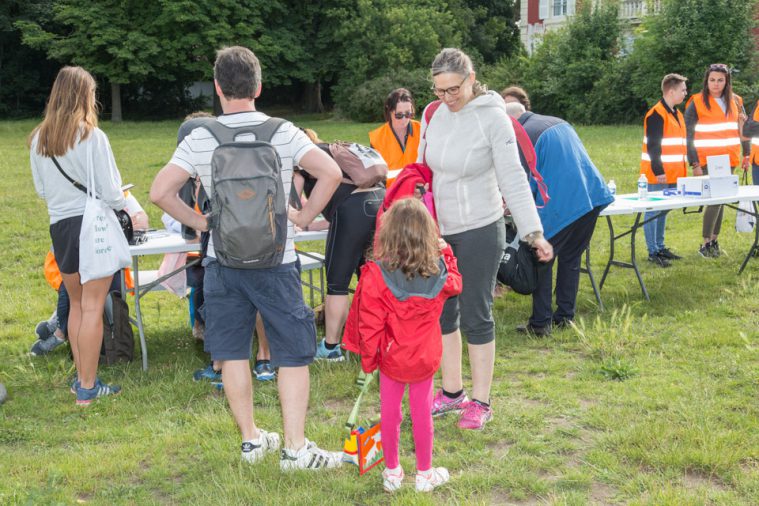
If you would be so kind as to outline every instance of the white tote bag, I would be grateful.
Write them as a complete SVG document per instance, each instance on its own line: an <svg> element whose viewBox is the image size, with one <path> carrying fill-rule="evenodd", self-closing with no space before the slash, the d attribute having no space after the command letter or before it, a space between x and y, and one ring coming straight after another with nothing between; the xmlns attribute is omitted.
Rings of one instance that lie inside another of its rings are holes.
<svg viewBox="0 0 759 506"><path fill-rule="evenodd" d="M756 217L751 214L754 210L753 205L751 201L740 201L738 204L738 210L736 216L736 220L735 227L737 232L742 233L748 233L753 232L756 221ZM744 185L748 183L747 172L744 171L743 183Z"/></svg>
<svg viewBox="0 0 759 506"><path fill-rule="evenodd" d="M120 270L131 265L131 257L127 240L122 231L113 209L106 204L95 195L94 167L92 161L91 146L87 151L87 199L81 227L79 242L79 268L80 280L82 284L92 280L111 276Z"/></svg>

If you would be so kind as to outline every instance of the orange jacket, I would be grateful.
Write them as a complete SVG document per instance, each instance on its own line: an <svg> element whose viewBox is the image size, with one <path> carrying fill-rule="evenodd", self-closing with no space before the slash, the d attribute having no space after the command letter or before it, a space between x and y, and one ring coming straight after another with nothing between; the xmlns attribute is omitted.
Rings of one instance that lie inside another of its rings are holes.
<svg viewBox="0 0 759 506"><path fill-rule="evenodd" d="M734 94L735 103L728 104L728 110L725 114L714 98L709 96L710 109L706 108L702 93L696 93L689 101L693 101L698 117L698 121L695 127L694 144L698 154L700 166L707 167L707 156L729 154L731 167L739 166L741 160L741 142L738 121L739 108L743 105L742 98Z"/></svg>
<svg viewBox="0 0 759 506"><path fill-rule="evenodd" d="M654 184L658 182L657 178L653 171L647 144L648 140L645 134L648 130L648 120L656 112L664 121L661 143L661 160L667 183L672 184L676 183L678 178L687 176L687 161L686 128L683 116L676 108L674 111L674 118L660 100L654 107L649 110L644 119L644 132L640 169L640 174L645 174L649 183Z"/></svg>
<svg viewBox="0 0 759 506"><path fill-rule="evenodd" d="M412 128L406 140L406 146L404 151L401 146L389 122L387 122L373 131L369 132L370 145L381 154L389 169L386 186L389 187L403 167L416 162L420 138L420 129L421 125L419 121L411 120L410 124Z"/></svg>
<svg viewBox="0 0 759 506"><path fill-rule="evenodd" d="M53 251L49 249L44 261L44 276L49 285L57 292L62 282L62 278ZM130 269L124 269L126 287L130 290L134 288L134 285Z"/></svg>

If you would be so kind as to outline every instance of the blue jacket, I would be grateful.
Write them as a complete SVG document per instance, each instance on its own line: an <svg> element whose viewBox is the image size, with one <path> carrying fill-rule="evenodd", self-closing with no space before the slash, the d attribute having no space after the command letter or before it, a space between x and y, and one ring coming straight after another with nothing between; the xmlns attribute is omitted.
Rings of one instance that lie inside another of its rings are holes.
<svg viewBox="0 0 759 506"><path fill-rule="evenodd" d="M581 217L597 207L604 208L614 200L602 176L591 160L576 132L567 122L558 118L526 112L519 119L534 145L537 156L537 170L542 176L547 186L550 199L547 205L537 210L544 228L544 236L549 239ZM531 179L531 184L537 205L543 205L542 199L538 193L535 183Z"/></svg>

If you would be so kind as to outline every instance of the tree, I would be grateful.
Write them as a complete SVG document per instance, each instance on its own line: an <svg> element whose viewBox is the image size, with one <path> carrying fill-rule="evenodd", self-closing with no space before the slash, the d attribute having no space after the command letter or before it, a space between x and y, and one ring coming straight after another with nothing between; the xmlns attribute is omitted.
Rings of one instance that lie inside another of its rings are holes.
<svg viewBox="0 0 759 506"><path fill-rule="evenodd" d="M675 72L690 78L689 89L696 91L700 88L704 71L710 63L725 63L741 71L737 75L738 81L750 81L751 66L757 64L753 38L751 30L755 23L756 0L662 0L660 12L644 19L631 56L631 87L634 94L647 100L651 104L660 97L659 83L665 74Z"/></svg>
<svg viewBox="0 0 759 506"><path fill-rule="evenodd" d="M54 78L57 67L54 63L47 61L44 53L27 47L22 44L20 31L15 27L15 23L22 20L34 19L45 25L49 24L52 16L52 2L48 0L29 0L25 1L7 0L0 4L0 116L16 116L39 113L49 90L48 84Z"/></svg>
<svg viewBox="0 0 759 506"><path fill-rule="evenodd" d="M542 113L558 115L570 121L585 123L602 123L620 121L608 107L608 101L599 102L600 98L609 96L607 87L615 84L604 77L610 75L619 75L618 67L623 62L619 44L621 28L616 4L612 3L593 7L584 2L565 27L545 35L543 43L538 48L529 62L524 84L530 93L535 108ZM622 90L618 91L623 94L615 98L624 104L627 99Z"/></svg>
<svg viewBox="0 0 759 506"><path fill-rule="evenodd" d="M54 19L59 28L49 31L36 22L24 21L16 24L22 30L24 44L47 51L47 56L63 63L81 65L94 74L103 77L110 83L112 121L121 121L121 85L140 83L155 79L185 83L211 76L215 50L226 45L245 45L261 55L261 63L269 83L278 85L291 83L286 62L299 52L298 34L286 28L287 12L277 0L258 0L242 3L232 0L157 0L93 0L89 2L74 0L57 0L53 5Z"/></svg>
<svg viewBox="0 0 759 506"><path fill-rule="evenodd" d="M513 0L454 0L449 3L449 10L458 22L460 31L462 35L462 46L476 62L487 64L494 64L500 60L514 56L521 50L521 45L519 29L517 25L518 14L517 3Z"/></svg>
<svg viewBox="0 0 759 506"><path fill-rule="evenodd" d="M333 31L335 38L343 44L342 66L335 92L337 105L348 100L352 91L366 81L384 75L391 75L400 69L409 70L428 69L435 55L445 46L460 46L461 38L454 16L439 2L424 0L411 0L400 3L389 0L358 0L355 12L345 14L344 21ZM379 104L385 98L381 96Z"/></svg>

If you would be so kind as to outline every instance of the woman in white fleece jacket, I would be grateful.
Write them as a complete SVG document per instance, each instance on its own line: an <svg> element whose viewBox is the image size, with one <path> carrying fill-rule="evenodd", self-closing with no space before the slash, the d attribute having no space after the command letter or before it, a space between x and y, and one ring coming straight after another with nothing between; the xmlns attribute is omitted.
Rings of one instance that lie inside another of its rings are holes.
<svg viewBox="0 0 759 506"><path fill-rule="evenodd" d="M435 395L433 402L433 416L455 411L460 412L459 427L467 429L481 429L492 417L490 397L495 355L495 326L492 314L492 297L497 271L505 246L505 229L503 221L503 199L507 204L524 239L535 249L541 261L549 261L553 255L551 245L543 238L542 229L525 172L520 164L514 130L505 110L505 103L497 93L487 91L476 79L470 58L458 49L448 48L439 52L432 65L433 91L443 101L428 123L423 121L418 161L426 160L433 173L433 192L441 234L454 250L463 279L463 291L459 297L448 299L441 320L443 336L442 387ZM472 372L472 401L464 392L461 368L462 346L460 326L466 335Z"/></svg>
<svg viewBox="0 0 759 506"><path fill-rule="evenodd" d="M55 256L70 302L68 325L68 335L77 373L70 390L76 394L77 405L86 406L98 397L118 393L120 387L102 382L96 377L102 339L102 315L112 276L81 283L79 272L79 238L86 201L86 193L76 188L69 178L81 185L87 184L88 163L94 167L94 193L114 210L121 210L127 205L121 187L121 179L106 135L97 127L96 82L84 68L67 66L60 70L53 85L45 110L44 119L32 132L29 139L31 168L36 191L46 202L50 219L50 232Z"/></svg>

